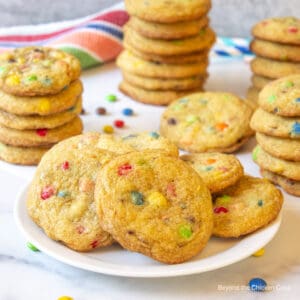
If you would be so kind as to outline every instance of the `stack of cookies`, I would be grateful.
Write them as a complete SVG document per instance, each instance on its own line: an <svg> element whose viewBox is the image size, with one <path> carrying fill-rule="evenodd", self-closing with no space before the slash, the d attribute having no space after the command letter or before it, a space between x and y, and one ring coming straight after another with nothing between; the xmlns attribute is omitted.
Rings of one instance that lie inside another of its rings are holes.
<svg viewBox="0 0 300 300"><path fill-rule="evenodd" d="M123 74L123 79L119 89L134 99L140 102L157 105L165 105L182 96L198 90L202 90L207 77L208 55L210 49L215 40L215 34L209 26L209 21L207 14L211 6L210 0L173 1L155 0L146 1L140 0L125 0L126 7L131 17L124 30L124 45L125 49L118 58L117 63Z"/></svg>
<svg viewBox="0 0 300 300"><path fill-rule="evenodd" d="M253 53L257 55L251 63L251 68L253 72L252 81L252 86L249 88L247 97L251 100L257 102L259 93L262 88L271 81L282 77L297 73L300 73L300 20L292 17L285 17L283 18L275 18L263 20L254 26L252 32L254 39L251 43L250 47Z"/></svg>
<svg viewBox="0 0 300 300"><path fill-rule="evenodd" d="M279 184L289 193L295 195L300 196L300 74L298 75L291 75L272 82L265 86L259 95L259 107L252 117L251 126L257 133L256 134L258 145L253 152L253 160L260 166L262 175L275 183Z"/></svg>
<svg viewBox="0 0 300 300"><path fill-rule="evenodd" d="M79 79L80 73L80 63L75 57L56 49L37 47L26 47L5 53L0 56L0 158L8 162L25 165L34 165L38 163L45 152L54 144L64 139L81 133L83 128L81 120L78 116L82 108L82 101L81 96L83 88Z"/></svg>

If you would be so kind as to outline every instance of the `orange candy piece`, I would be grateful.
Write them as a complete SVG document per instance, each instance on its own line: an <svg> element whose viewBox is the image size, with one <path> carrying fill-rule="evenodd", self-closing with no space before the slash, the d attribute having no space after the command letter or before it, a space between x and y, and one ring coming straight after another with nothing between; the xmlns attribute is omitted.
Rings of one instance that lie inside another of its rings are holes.
<svg viewBox="0 0 300 300"><path fill-rule="evenodd" d="M215 127L217 128L215 129L219 129L217 130L222 131L228 127L228 124L226 123L217 123Z"/></svg>

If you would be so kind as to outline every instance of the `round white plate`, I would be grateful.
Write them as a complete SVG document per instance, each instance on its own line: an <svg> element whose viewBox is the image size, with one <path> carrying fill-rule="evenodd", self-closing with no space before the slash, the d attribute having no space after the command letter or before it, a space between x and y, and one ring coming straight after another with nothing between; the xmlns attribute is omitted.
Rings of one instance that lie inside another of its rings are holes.
<svg viewBox="0 0 300 300"><path fill-rule="evenodd" d="M266 227L248 236L238 239L229 239L211 238L208 244L200 254L191 260L182 264L172 265L168 265L162 264L140 254L127 251L116 245L101 249L88 253L82 253L76 252L48 238L40 228L32 221L27 213L26 206L26 193L27 189L26 186L18 196L15 206L15 218L18 225L28 241L32 243L43 252L56 259L67 264L83 269L99 273L119 276L136 277L169 277L187 275L205 272L221 268L239 261L248 257L264 246L274 237L280 226L281 220L281 215L273 222Z"/></svg>

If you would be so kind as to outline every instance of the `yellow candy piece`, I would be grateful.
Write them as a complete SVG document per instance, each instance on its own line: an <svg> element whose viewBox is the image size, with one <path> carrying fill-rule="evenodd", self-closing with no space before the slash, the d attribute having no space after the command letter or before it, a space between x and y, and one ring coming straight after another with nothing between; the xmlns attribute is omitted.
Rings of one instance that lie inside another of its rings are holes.
<svg viewBox="0 0 300 300"><path fill-rule="evenodd" d="M104 127L103 125L103 130L105 133L112 134L114 132L114 128L113 127L109 125L105 125Z"/></svg>
<svg viewBox="0 0 300 300"><path fill-rule="evenodd" d="M252 256L257 257L263 256L265 252L265 250L266 249L262 248L261 249L252 254Z"/></svg>
<svg viewBox="0 0 300 300"><path fill-rule="evenodd" d="M147 198L146 200L148 201L150 205L152 205L160 207L166 207L168 204L168 202L166 198L161 193L156 191L157 192L152 192Z"/></svg>
<svg viewBox="0 0 300 300"><path fill-rule="evenodd" d="M73 298L68 296L62 296L57 299L58 300L73 300Z"/></svg>
<svg viewBox="0 0 300 300"><path fill-rule="evenodd" d="M44 99L40 101L39 104L39 110L45 112L49 111L50 109L50 104L49 100L45 99Z"/></svg>
<svg viewBox="0 0 300 300"><path fill-rule="evenodd" d="M12 85L16 85L20 84L20 77L17 75L12 75L8 77L6 81L7 81L8 84Z"/></svg>
<svg viewBox="0 0 300 300"><path fill-rule="evenodd" d="M24 64L25 63L25 59L22 57L21 57L17 59L18 64Z"/></svg>

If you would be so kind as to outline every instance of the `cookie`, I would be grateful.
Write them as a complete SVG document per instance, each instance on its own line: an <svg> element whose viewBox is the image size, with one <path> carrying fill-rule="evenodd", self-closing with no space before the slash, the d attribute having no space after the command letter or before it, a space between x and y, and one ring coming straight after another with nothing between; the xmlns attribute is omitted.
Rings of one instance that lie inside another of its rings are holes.
<svg viewBox="0 0 300 300"><path fill-rule="evenodd" d="M119 86L120 91L121 91L126 95L139 102L146 103L144 104L161 105L166 105L177 99L182 96L190 94L200 90L202 89L195 89L183 91L156 91L146 90L133 85L128 82L124 80L123 80Z"/></svg>
<svg viewBox="0 0 300 300"><path fill-rule="evenodd" d="M235 185L229 187L213 197L214 199L214 222L213 235L220 237L231 238L237 238L253 232L267 225L277 217L282 207L283 201L283 197L280 191L272 184L267 180L244 175Z"/></svg>
<svg viewBox="0 0 300 300"><path fill-rule="evenodd" d="M56 143L62 140L79 134L82 132L83 126L81 119L78 117L76 117L68 123L56 128L50 129L42 128L34 130L19 130L13 129L0 125L0 142L10 145L15 146L31 147L36 146L40 146L52 144Z"/></svg>
<svg viewBox="0 0 300 300"><path fill-rule="evenodd" d="M300 195L300 181L293 180L288 178L271 172L266 170L260 170L261 175L265 178L274 183L280 186L288 193L299 197Z"/></svg>
<svg viewBox="0 0 300 300"><path fill-rule="evenodd" d="M259 96L259 106L263 109L273 114L282 116L295 117L300 116L300 74L298 75L291 75L277 80L272 82L265 87L261 92Z"/></svg>
<svg viewBox="0 0 300 300"><path fill-rule="evenodd" d="M207 75L204 74L202 75L184 78L174 79L167 79L163 80L156 78L145 77L128 72L124 71L122 73L124 80L133 85L147 90L157 90L162 91L166 90L181 91L194 89L203 87Z"/></svg>
<svg viewBox="0 0 300 300"><path fill-rule="evenodd" d="M78 59L69 54L57 49L42 47L27 47L23 48L17 48L10 52L6 52L0 55L0 88L7 93L20 96L30 96L56 94L60 92L65 87L80 76L80 63Z"/></svg>
<svg viewBox="0 0 300 300"><path fill-rule="evenodd" d="M290 118L278 116L274 114L267 112L260 108L258 108L253 115L251 119L250 125L253 130L259 132L272 136L285 138L300 139L300 117Z"/></svg>
<svg viewBox="0 0 300 300"><path fill-rule="evenodd" d="M300 63L296 63L281 61L273 60L265 58L259 57L255 57L251 62L251 69L255 74L272 79L277 79L282 77L300 73Z"/></svg>
<svg viewBox="0 0 300 300"><path fill-rule="evenodd" d="M138 133L127 135L121 137L109 134L104 134L100 135L98 140L97 147L100 149L109 151L119 155L122 154L150 149L153 150L157 150L171 156L178 157L178 148L171 142L165 138L161 136L156 132L144 132L142 133Z"/></svg>
<svg viewBox="0 0 300 300"><path fill-rule="evenodd" d="M161 39L168 40L185 38L193 36L198 34L202 28L208 27L209 22L209 18L206 16L201 17L200 19L189 21L173 23L156 23L143 20L136 17L132 16L129 21L126 25L145 37L152 39Z"/></svg>
<svg viewBox="0 0 300 300"><path fill-rule="evenodd" d="M150 0L146 1L140 0L126 0L125 3L126 9L130 15L152 22L165 23L171 23L190 20L194 20L199 18L206 14L209 10L211 6L211 0L189 0L188 2L179 0L172 1L160 0Z"/></svg>
<svg viewBox="0 0 300 300"><path fill-rule="evenodd" d="M282 138L269 136L262 133L256 133L256 139L259 145L267 152L273 156L279 158L286 160L296 161L300 161L300 140L295 140L287 138Z"/></svg>
<svg viewBox="0 0 300 300"><path fill-rule="evenodd" d="M49 149L49 147L17 147L8 145L1 143L0 144L0 159L9 163L11 163L21 165L37 165L40 161L42 157Z"/></svg>
<svg viewBox="0 0 300 300"><path fill-rule="evenodd" d="M247 91L246 96L247 100L249 100L248 103L252 103L252 107L255 108L257 107L258 99L260 91L260 90L253 86L250 86Z"/></svg>
<svg viewBox="0 0 300 300"><path fill-rule="evenodd" d="M211 234L212 228L212 205L209 191L197 173L189 166L178 158L172 157L156 151L143 151L131 153L116 157L100 169L97 178L95 190L95 199L97 206L99 218L103 229L112 234L115 240L128 250L142 253L164 263L181 263L198 254L205 246Z"/></svg>
<svg viewBox="0 0 300 300"><path fill-rule="evenodd" d="M180 158L189 164L201 177L208 188L213 193L223 190L225 188L234 184L242 177L244 173L242 165L236 157L232 155L224 154L215 152L217 153L208 153L194 154L182 155Z"/></svg>
<svg viewBox="0 0 300 300"><path fill-rule="evenodd" d="M205 50L211 47L215 41L216 37L214 33L211 28L202 29L196 36L184 39L168 40L156 39L156 40L144 37L137 32L133 30L129 27L125 26L125 30L124 41L132 47L136 49L141 52L153 54L162 56L179 55L188 54Z"/></svg>
<svg viewBox="0 0 300 300"><path fill-rule="evenodd" d="M251 80L252 83L254 88L257 90L261 90L263 88L273 80L269 78L257 75L253 74L255 75L252 75ZM257 93L255 94L258 96ZM258 99L258 97L256 98Z"/></svg>
<svg viewBox="0 0 300 300"><path fill-rule="evenodd" d="M124 47L135 56L147 61L150 61L158 63L172 64L176 64L195 63L205 61L208 57L208 49L202 51L189 54L179 55L162 56L149 53L144 53L137 50L132 47L127 43L124 40L123 45Z"/></svg>
<svg viewBox="0 0 300 300"><path fill-rule="evenodd" d="M117 60L117 65L124 71L145 77L164 78L170 79L179 78L183 78L202 75L202 74L206 74L206 69L208 65L208 60L192 64L171 65L169 64L159 64L143 60L135 56L131 53L125 50L120 55Z"/></svg>
<svg viewBox="0 0 300 300"><path fill-rule="evenodd" d="M272 172L289 178L295 180L300 180L300 162L289 161L277 158L269 154L265 151L264 151L262 147L258 145L254 149L252 155L254 162L256 162L262 169L267 170Z"/></svg>
<svg viewBox="0 0 300 300"><path fill-rule="evenodd" d="M250 47L251 51L255 53L256 55L276 60L283 61L300 62L300 43L297 47L297 45L285 45L278 43L271 42L258 39L255 39L251 42Z"/></svg>
<svg viewBox="0 0 300 300"><path fill-rule="evenodd" d="M71 138L59 143L43 156L32 181L30 185L27 197L27 209L30 216L37 225L41 227L50 238L61 242L71 248L78 251L88 251L99 247L103 247L111 244L113 240L111 236L102 229L96 212L96 208L94 200L94 188L97 173L102 166L104 164L112 159L114 155L110 152L101 150L97 148L97 142L100 135L96 133L89 133Z"/></svg>
<svg viewBox="0 0 300 300"><path fill-rule="evenodd" d="M68 87L59 93L59 94L42 97L43 96L27 97L20 97L7 94L0 90L0 109L12 114L21 115L32 115L32 114L44 116L61 112L66 110L74 106L81 94L83 90L82 83L78 80L76 80Z"/></svg>
<svg viewBox="0 0 300 300"><path fill-rule="evenodd" d="M2 125L9 128L21 130L47 128L49 129L61 126L69 122L77 116L81 112L82 108L82 99L80 98L75 105L67 110L60 113L44 116L35 115L25 116L16 115L5 112L0 110L0 125Z"/></svg>
<svg viewBox="0 0 300 300"><path fill-rule="evenodd" d="M272 18L263 20L255 25L252 30L252 34L257 38L264 40L276 42L285 44L289 44L300 45L300 19L292 17L283 17L279 18Z"/></svg>
<svg viewBox="0 0 300 300"><path fill-rule="evenodd" d="M229 93L213 92L207 92L205 93L196 93L179 99L171 103L162 115L160 128L161 134L169 139L177 145L181 149L193 152L231 152L237 150L247 139L252 133L249 124L253 109L242 100L234 95Z"/></svg>

